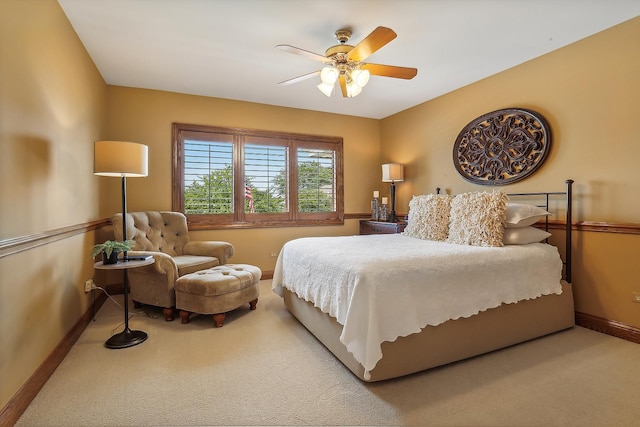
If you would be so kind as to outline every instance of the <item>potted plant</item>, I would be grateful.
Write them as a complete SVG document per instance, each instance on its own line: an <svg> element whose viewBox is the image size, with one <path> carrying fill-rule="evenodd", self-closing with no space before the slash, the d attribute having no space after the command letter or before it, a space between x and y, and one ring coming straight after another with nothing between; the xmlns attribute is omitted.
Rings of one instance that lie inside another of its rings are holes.
<svg viewBox="0 0 640 427"><path fill-rule="evenodd" d="M113 264L117 263L118 253L123 252L129 251L134 247L135 243L133 240L119 241L112 241L108 240L102 243L94 245L91 250L92 252L92 257L95 258L98 254L102 253L103 264Z"/></svg>

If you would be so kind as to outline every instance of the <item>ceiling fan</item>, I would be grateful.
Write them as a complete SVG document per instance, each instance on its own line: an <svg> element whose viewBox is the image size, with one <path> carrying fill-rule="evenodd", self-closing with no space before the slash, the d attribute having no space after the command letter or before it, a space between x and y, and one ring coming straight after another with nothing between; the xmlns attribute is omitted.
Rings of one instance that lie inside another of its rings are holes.
<svg viewBox="0 0 640 427"><path fill-rule="evenodd" d="M347 44L352 33L349 29L336 30L335 37L341 43L327 49L324 56L289 45L276 45L278 49L324 63L325 67L320 70L280 82L280 86L295 83L319 75L322 79L317 88L327 96L330 97L336 81L338 80L343 97L356 97L369 80L370 75L407 79L411 79L417 75L417 68L412 68L368 63L364 62L368 57L397 37L396 33L388 28L379 26L359 43L354 46Z"/></svg>

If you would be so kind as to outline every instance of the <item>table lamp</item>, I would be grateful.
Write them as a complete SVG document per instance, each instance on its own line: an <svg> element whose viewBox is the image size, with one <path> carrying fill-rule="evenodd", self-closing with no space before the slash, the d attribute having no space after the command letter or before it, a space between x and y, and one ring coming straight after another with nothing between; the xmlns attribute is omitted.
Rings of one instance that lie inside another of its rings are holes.
<svg viewBox="0 0 640 427"><path fill-rule="evenodd" d="M404 180L404 169L403 165L390 163L391 164L382 164L382 182L391 182L390 190L391 206L391 211L389 217L389 222L397 222L396 212L395 211L395 182L400 182Z"/></svg>

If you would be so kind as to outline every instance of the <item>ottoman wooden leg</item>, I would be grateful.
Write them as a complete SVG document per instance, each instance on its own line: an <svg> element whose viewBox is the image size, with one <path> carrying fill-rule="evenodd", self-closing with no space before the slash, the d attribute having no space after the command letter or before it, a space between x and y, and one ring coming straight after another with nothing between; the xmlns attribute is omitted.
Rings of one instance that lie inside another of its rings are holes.
<svg viewBox="0 0 640 427"><path fill-rule="evenodd" d="M174 312L173 308L168 307L164 307L166 308L163 308L163 312L166 321L172 321L174 318Z"/></svg>
<svg viewBox="0 0 640 427"><path fill-rule="evenodd" d="M225 315L225 313L218 313L213 315L213 319L216 327L222 327L224 323Z"/></svg>
<svg viewBox="0 0 640 427"><path fill-rule="evenodd" d="M251 310L255 310L256 308L257 302L258 304L258 300L256 297L256 299L250 302L249 301L250 309Z"/></svg>
<svg viewBox="0 0 640 427"><path fill-rule="evenodd" d="M180 309L179 315L181 319L181 323L184 324L190 323L189 322L189 317L191 313L187 311L181 310Z"/></svg>

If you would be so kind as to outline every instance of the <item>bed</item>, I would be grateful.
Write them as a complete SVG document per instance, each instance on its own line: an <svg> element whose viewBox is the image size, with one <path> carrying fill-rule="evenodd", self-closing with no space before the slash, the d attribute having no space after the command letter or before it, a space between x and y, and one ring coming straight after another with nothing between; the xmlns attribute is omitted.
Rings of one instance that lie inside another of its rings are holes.
<svg viewBox="0 0 640 427"><path fill-rule="evenodd" d="M286 242L278 257L273 280L273 291L282 296L287 309L352 372L363 381L372 382L399 377L485 353L573 327L575 322L571 284L571 180L566 180L566 191L510 194L481 192L447 197L428 196L411 200L409 225L403 234L303 238ZM564 238L557 247L547 243L554 224L562 222ZM521 220L508 213L515 206L531 208L539 214ZM555 211L564 213L564 221L549 220ZM460 220L460 212L464 212L465 220L481 226L471 227ZM537 234L533 239L517 240L526 233ZM496 229L502 244L486 229ZM459 239L479 239L462 245Z"/></svg>

